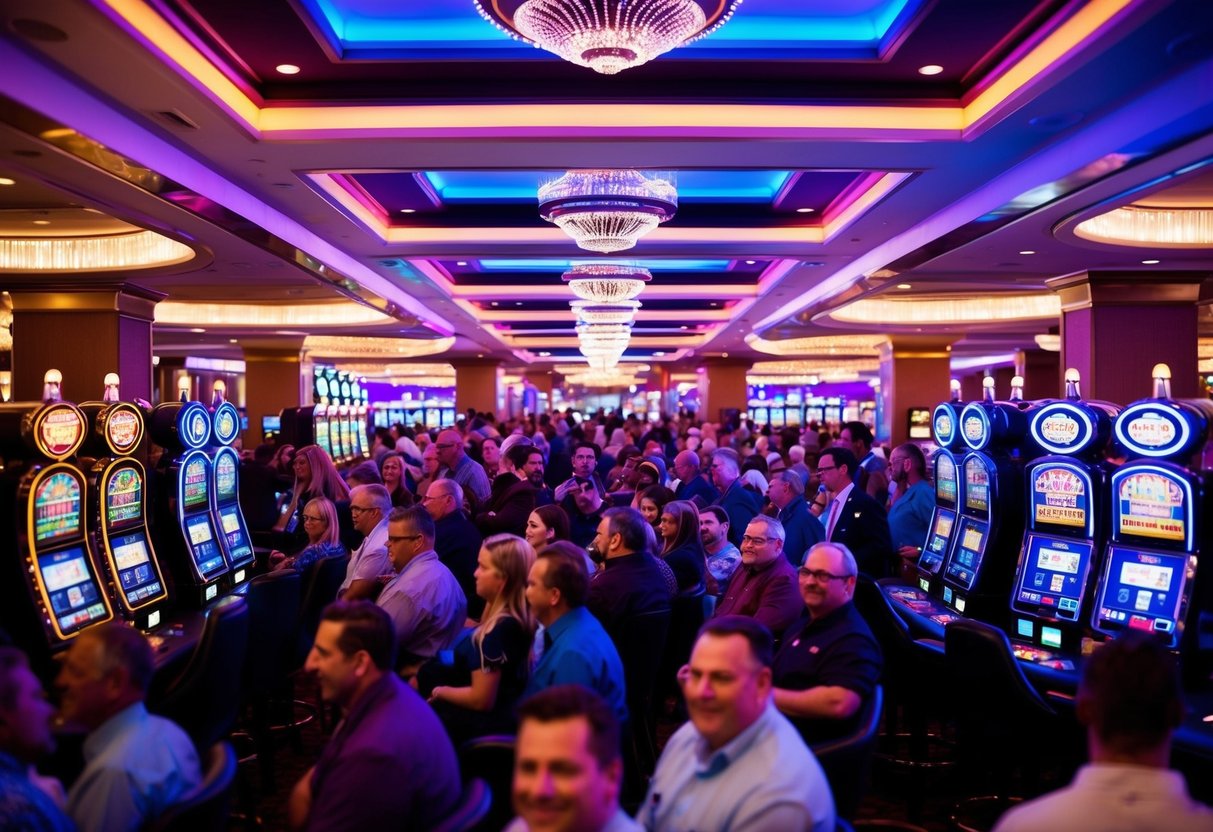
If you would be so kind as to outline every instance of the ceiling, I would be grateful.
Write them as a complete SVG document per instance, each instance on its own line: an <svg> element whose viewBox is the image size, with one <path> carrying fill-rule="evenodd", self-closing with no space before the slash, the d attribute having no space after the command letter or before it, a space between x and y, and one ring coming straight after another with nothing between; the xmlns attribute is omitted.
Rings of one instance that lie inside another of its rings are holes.
<svg viewBox="0 0 1213 832"><path fill-rule="evenodd" d="M640 67L605 77L508 38L482 18L473 0L404 3L375 0L62 0L6 0L0 55L0 178L0 239L119 233L133 225L185 242L197 259L129 273L127 279L168 294L155 334L157 352L238 356L240 339L297 339L302 332L407 339L446 358L496 357L510 367L541 372L578 356L564 269L595 258L538 216L536 188L570 168L631 168L672 172L680 193L677 215L622 256L652 270L625 359L685 372L712 357L875 359L871 341L838 338L880 331L935 333L958 339L954 354L976 359L1034 345L1033 336L1057 326L1057 306L1045 280L1084 269L1213 271L1213 251L1099 244L1074 235L1078 221L1123 205L1213 207L1213 7L1205 0L820 0L748 0L712 35ZM102 277L0 273L0 288L36 283L77 286ZM399 354L395 342L352 350L362 359Z"/></svg>

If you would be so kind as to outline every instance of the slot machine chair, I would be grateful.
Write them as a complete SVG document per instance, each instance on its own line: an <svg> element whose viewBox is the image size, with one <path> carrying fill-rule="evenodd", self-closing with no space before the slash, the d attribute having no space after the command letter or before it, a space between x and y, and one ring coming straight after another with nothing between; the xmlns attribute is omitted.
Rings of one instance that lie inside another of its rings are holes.
<svg viewBox="0 0 1213 832"><path fill-rule="evenodd" d="M480 778L472 778L464 784L460 800L453 813L433 828L431 832L471 832L481 828L492 807L493 793L488 784Z"/></svg>
<svg viewBox="0 0 1213 832"><path fill-rule="evenodd" d="M477 778L487 783L491 794L491 807L481 825L483 829L496 830L503 829L515 815L512 805L512 785L516 740L514 734L485 735L466 741L457 750L459 766L465 783Z"/></svg>
<svg viewBox="0 0 1213 832"><path fill-rule="evenodd" d="M237 759L231 744L225 741L221 741L211 746L207 754L203 781L179 803L168 810L149 827L148 832L209 832L227 827L232 799L232 791L237 772Z"/></svg>
<svg viewBox="0 0 1213 832"><path fill-rule="evenodd" d="M814 742L795 719L791 720L821 766L830 785L834 799L836 816L848 820L853 818L869 786L872 757L878 738L878 731L883 710L884 694L882 686L877 684L872 694L862 706L858 723L851 733L831 740Z"/></svg>
<svg viewBox="0 0 1213 832"><path fill-rule="evenodd" d="M637 805L642 800L648 779L652 775L658 755L654 704L657 682L671 621L671 610L659 610L631 616L624 620L612 636L624 667L629 720L624 728L623 747L625 796L638 790Z"/></svg>
<svg viewBox="0 0 1213 832"><path fill-rule="evenodd" d="M717 599L706 592L706 588L701 587L698 591L688 595L678 595L671 600L671 621L658 677L659 683L656 695L659 702L663 702L668 696L673 695L678 703L678 710L682 714L682 698L676 679L678 669L688 661L699 629L712 614Z"/></svg>

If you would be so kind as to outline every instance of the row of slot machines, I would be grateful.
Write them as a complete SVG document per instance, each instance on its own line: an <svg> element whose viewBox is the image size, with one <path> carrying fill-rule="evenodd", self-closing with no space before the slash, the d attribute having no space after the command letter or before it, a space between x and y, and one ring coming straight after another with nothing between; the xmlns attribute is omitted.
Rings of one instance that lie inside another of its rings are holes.
<svg viewBox="0 0 1213 832"><path fill-rule="evenodd" d="M281 437L279 441L299 447L315 444L323 450L338 464L356 462L370 457L370 449L368 433L368 409L366 405L327 405L320 404L306 407L283 409L280 414Z"/></svg>
<svg viewBox="0 0 1213 832"><path fill-rule="evenodd" d="M0 406L0 451L5 463L0 478L0 511L6 554L0 565L0 625L29 653L34 664L45 668L51 656L86 628L119 618L147 632L165 632L178 610L197 610L247 579L255 555L238 503L238 455L232 447L240 426L237 409L225 401L210 409L198 402L162 404L150 410L106 392L108 398L94 402L11 403ZM143 462L147 432L163 450L158 468L150 473Z"/></svg>
<svg viewBox="0 0 1213 832"><path fill-rule="evenodd" d="M958 616L976 617L1005 629L1019 659L1063 672L1075 672L1083 654L1128 628L1152 632L1181 654L1188 678L1199 678L1207 668L1209 652L1198 644L1198 617L1213 611L1207 598L1209 579L1197 587L1199 555L1209 544L1210 477L1199 461L1213 423L1213 401L1172 399L1169 390L1169 368L1155 367L1155 395L1126 406L1080 399L1077 371L1067 370L1065 399L1026 403L1021 397L996 403L989 386L983 402L941 403L933 413L934 437L940 448L932 458L937 503L917 567L916 586L890 579L881 583L887 595L923 636L939 638L946 623Z"/></svg>

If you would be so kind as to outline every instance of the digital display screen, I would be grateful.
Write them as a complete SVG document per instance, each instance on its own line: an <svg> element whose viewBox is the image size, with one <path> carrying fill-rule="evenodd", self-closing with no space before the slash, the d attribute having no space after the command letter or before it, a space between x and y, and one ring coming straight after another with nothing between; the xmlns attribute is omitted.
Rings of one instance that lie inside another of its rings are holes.
<svg viewBox="0 0 1213 832"><path fill-rule="evenodd" d="M957 538L944 576L965 590L972 590L980 570L989 528L987 523L962 516L957 529Z"/></svg>
<svg viewBox="0 0 1213 832"><path fill-rule="evenodd" d="M934 511L933 520L927 540L919 559L918 564L919 568L932 574L938 574L940 568L947 555L951 543L953 529L956 517L956 512L949 509L938 507Z"/></svg>
<svg viewBox="0 0 1213 832"><path fill-rule="evenodd" d="M216 497L216 502L229 502L237 500L237 458L231 453L224 452L218 454L214 460Z"/></svg>
<svg viewBox="0 0 1213 832"><path fill-rule="evenodd" d="M196 455L190 458L184 467L181 475L182 501L184 510L189 510L209 506L209 490L208 461L204 456Z"/></svg>
<svg viewBox="0 0 1213 832"><path fill-rule="evenodd" d="M1079 620L1081 603L1089 577L1094 545L1091 540L1071 540L1042 535L1029 535L1013 597L1012 608L1021 612L1048 618L1073 622Z"/></svg>
<svg viewBox="0 0 1213 832"><path fill-rule="evenodd" d="M1095 607L1093 626L1104 633L1114 633L1127 628L1142 630L1170 636L1173 647L1177 638L1177 623L1188 580L1188 554L1145 551L1118 545L1108 547L1108 555Z"/></svg>
<svg viewBox="0 0 1213 832"><path fill-rule="evenodd" d="M1089 495L1088 479L1069 466L1040 466L1032 474L1031 505L1031 516L1034 524L1048 524L1085 529L1087 525L1089 512Z"/></svg>
<svg viewBox="0 0 1213 832"><path fill-rule="evenodd" d="M1119 535L1133 535L1183 543L1186 539L1189 508L1186 504L1185 490L1177 479L1159 468L1130 474L1119 479L1116 493L1117 529Z"/></svg>
<svg viewBox="0 0 1213 832"><path fill-rule="evenodd" d="M331 439L330 434L330 426L328 420L323 418L315 418L313 423L315 443L331 457L333 456Z"/></svg>
<svg viewBox="0 0 1213 832"><path fill-rule="evenodd" d="M185 517L186 534L197 569L202 576L209 577L224 571L225 562L212 530L209 513Z"/></svg>
<svg viewBox="0 0 1213 832"><path fill-rule="evenodd" d="M66 637L91 624L108 619L112 616L101 592L100 586L86 551L81 545L38 556L38 566L51 608L49 612L54 617L59 629Z"/></svg>
<svg viewBox="0 0 1213 832"><path fill-rule="evenodd" d="M989 480L990 472L984 461L979 456L968 456L964 462L965 492L965 505L968 510L985 515L989 513Z"/></svg>
<svg viewBox="0 0 1213 832"><path fill-rule="evenodd" d="M117 470L107 483L105 490L105 512L107 524L111 526L142 519L142 500L143 478L137 469L130 467L124 467Z"/></svg>
<svg viewBox="0 0 1213 832"><path fill-rule="evenodd" d="M353 454L353 449L351 435L351 426L348 416L342 416L339 420L342 454L347 456Z"/></svg>
<svg viewBox="0 0 1213 832"><path fill-rule="evenodd" d="M254 555L251 544L245 532L236 507L232 506L220 512L220 519L229 558L233 565L252 560Z"/></svg>
<svg viewBox="0 0 1213 832"><path fill-rule="evenodd" d="M60 470L43 477L37 484L33 497L35 541L40 543L78 536L82 533L82 523L81 510L82 504L81 481L71 473Z"/></svg>
<svg viewBox="0 0 1213 832"><path fill-rule="evenodd" d="M154 598L163 594L163 588L151 559L151 555L144 532L140 531L132 534L109 538L117 574L118 584L129 605L136 606L150 598Z"/></svg>
<svg viewBox="0 0 1213 832"><path fill-rule="evenodd" d="M958 485L955 459L948 452L940 452L935 459L935 485L937 501L946 503L953 506L957 504L958 494Z"/></svg>

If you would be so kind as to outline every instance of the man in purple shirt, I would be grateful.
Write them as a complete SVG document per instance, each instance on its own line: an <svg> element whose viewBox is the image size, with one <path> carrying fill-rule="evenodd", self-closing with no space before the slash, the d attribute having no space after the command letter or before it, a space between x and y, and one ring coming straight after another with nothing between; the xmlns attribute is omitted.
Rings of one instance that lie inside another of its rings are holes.
<svg viewBox="0 0 1213 832"><path fill-rule="evenodd" d="M433 828L456 808L461 794L459 771L453 747L436 715L417 693L394 674L395 644L393 625L387 613L368 601L349 602L337 601L325 609L305 668L317 675L323 701L340 706L345 715L314 767L294 786L287 809L292 828L310 830L359 830L377 828L404 830L425 830Z"/></svg>
<svg viewBox="0 0 1213 832"><path fill-rule="evenodd" d="M716 616L743 615L754 618L768 628L777 639L801 614L803 603L800 596L796 571L783 555L784 528L777 519L758 514L749 523L741 540L742 563L733 574L716 609Z"/></svg>

